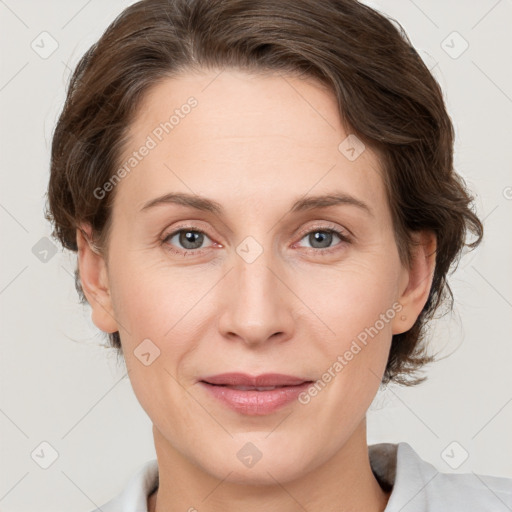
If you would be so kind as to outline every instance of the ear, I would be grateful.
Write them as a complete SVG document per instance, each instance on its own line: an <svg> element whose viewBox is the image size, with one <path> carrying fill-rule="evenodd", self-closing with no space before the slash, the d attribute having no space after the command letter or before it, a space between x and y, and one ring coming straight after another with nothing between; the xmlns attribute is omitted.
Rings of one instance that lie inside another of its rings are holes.
<svg viewBox="0 0 512 512"><path fill-rule="evenodd" d="M437 242L435 234L430 231L420 231L412 234L414 244L411 249L411 259L409 267L402 267L398 302L403 306L402 308L394 318L392 324L393 334L399 334L408 331L414 324L427 301L431 289L435 266Z"/></svg>
<svg viewBox="0 0 512 512"><path fill-rule="evenodd" d="M99 329L105 332L110 333L118 331L117 323L114 316L108 278L107 266L104 258L92 242L91 227L86 224L82 224L77 230L78 264L82 288L87 299L92 309L92 321Z"/></svg>

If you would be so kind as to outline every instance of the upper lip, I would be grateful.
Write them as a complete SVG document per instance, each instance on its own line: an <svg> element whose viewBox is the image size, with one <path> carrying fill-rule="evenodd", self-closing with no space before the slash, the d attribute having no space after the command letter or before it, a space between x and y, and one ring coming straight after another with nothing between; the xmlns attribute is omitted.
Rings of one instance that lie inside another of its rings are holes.
<svg viewBox="0 0 512 512"><path fill-rule="evenodd" d="M210 384L234 386L252 386L256 387L275 386L287 386L298 385L312 381L302 378L289 375L274 373L270 373L253 376L242 373L225 373L212 376L205 377L199 380Z"/></svg>

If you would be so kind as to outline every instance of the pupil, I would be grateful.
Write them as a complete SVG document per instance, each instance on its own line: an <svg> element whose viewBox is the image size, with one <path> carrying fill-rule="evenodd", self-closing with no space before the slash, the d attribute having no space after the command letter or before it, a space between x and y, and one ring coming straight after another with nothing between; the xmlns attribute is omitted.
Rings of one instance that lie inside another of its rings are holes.
<svg viewBox="0 0 512 512"><path fill-rule="evenodd" d="M188 249L195 249L200 247L202 242L202 235L201 233L186 231L188 232L183 232L180 236L180 242L182 246ZM199 244L198 242L199 239Z"/></svg>
<svg viewBox="0 0 512 512"><path fill-rule="evenodd" d="M311 245L316 248L314 244L315 243L319 242L320 243L320 247L329 247L330 243L332 239L332 234L325 231L317 231L312 234L314 243L311 243L311 238L310 241Z"/></svg>

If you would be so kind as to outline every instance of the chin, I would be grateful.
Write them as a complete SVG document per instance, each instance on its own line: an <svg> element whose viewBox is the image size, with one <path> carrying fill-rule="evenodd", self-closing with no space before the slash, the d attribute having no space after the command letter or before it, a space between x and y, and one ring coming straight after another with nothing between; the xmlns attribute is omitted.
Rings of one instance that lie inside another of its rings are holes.
<svg viewBox="0 0 512 512"><path fill-rule="evenodd" d="M306 471L310 469L313 463L304 449L295 448L289 443L284 443L276 436L274 444L264 439L259 440L256 436L245 436L233 443L234 447L224 447L217 445L219 453L212 453L206 461L204 457L200 460L204 470L216 478L241 485L275 485L277 481L281 483L285 483L303 476ZM307 439L297 444L303 447L307 444Z"/></svg>
<svg viewBox="0 0 512 512"><path fill-rule="evenodd" d="M276 486L276 481L281 484L285 484L298 478L302 475L301 469L294 465L281 461L281 467L277 467L272 462L266 466L260 465L262 461L252 468L242 469L237 465L234 465L222 467L216 466L212 475L216 478L230 483L239 485L262 486Z"/></svg>

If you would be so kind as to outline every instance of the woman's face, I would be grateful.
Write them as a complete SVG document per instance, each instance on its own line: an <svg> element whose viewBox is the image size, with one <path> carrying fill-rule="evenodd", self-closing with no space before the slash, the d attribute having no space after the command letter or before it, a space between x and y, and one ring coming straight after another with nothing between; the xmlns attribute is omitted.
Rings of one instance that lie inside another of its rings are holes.
<svg viewBox="0 0 512 512"><path fill-rule="evenodd" d="M178 454L216 477L264 483L284 482L315 468L337 453L364 424L365 413L378 389L385 367L393 334L409 329L422 306L408 305L405 292L411 274L400 264L378 159L368 147L364 148L341 126L334 97L316 83L289 76L252 76L236 70L185 75L161 82L148 93L130 129L131 138L121 161L129 171L116 186L104 302L91 301L94 323L107 332L119 331L134 393L154 424L157 449ZM309 384L286 391L231 390L201 382L213 376L232 372L250 375L281 374L296 377L300 382L317 381L316 393ZM187 201L154 201L169 194L178 194ZM292 400L278 402L284 395Z"/></svg>

